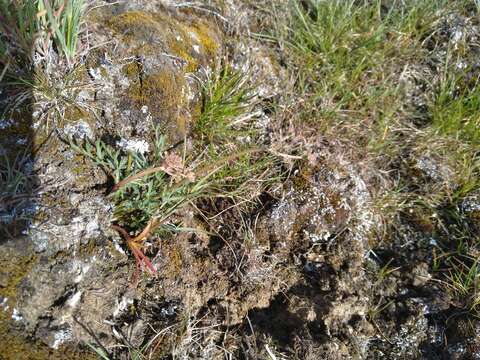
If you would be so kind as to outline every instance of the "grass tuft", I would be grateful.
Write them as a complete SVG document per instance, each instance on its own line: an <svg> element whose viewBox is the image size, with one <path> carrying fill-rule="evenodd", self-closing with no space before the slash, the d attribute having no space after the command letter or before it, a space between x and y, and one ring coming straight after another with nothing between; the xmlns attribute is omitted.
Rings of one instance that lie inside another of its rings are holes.
<svg viewBox="0 0 480 360"><path fill-rule="evenodd" d="M230 141L234 138L240 136L247 136L250 132L245 126L249 119L250 112L255 102L256 96L248 85L248 76L239 70L236 70L228 66L224 66L220 71L214 72L207 76L207 80L202 82L202 111L199 119L195 122L194 131L195 135L211 143Z"/></svg>
<svg viewBox="0 0 480 360"><path fill-rule="evenodd" d="M40 15L45 11L47 16L44 20L43 18L44 26L48 29L53 30L53 37L58 50L64 54L69 62L72 62L77 52L77 45L82 23L82 16L85 10L84 0L70 0L66 1L58 0L53 0L51 4L49 0L43 0L38 3Z"/></svg>
<svg viewBox="0 0 480 360"><path fill-rule="evenodd" d="M0 62L6 67L13 66L12 73L18 71L25 65L35 64L37 52L42 56L48 55L51 39L55 43L57 52L65 55L68 61L72 65L77 51L78 38L81 31L82 17L85 11L85 5L83 0L69 0L65 1L59 0L0 0L0 55Z"/></svg>
<svg viewBox="0 0 480 360"><path fill-rule="evenodd" d="M441 82L438 92L431 105L430 110L433 125L442 136L451 136L464 142L469 142L477 145L480 144L480 89L478 85L479 78L477 77L468 84L466 80L468 74L463 73L446 76L446 79Z"/></svg>

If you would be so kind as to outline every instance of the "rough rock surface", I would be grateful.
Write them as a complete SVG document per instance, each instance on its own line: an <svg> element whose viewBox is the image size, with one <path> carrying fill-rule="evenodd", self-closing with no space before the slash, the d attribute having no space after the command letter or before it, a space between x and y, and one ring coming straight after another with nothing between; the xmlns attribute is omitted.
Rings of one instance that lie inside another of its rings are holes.
<svg viewBox="0 0 480 360"><path fill-rule="evenodd" d="M75 154L65 142L67 138L82 139L86 137L94 140L102 137L132 151L149 152L154 127L158 126L169 135L168 140L172 145L186 134L199 105L200 93L197 77L219 59L221 48L221 34L214 23L195 14L181 13L159 3L152 7L148 2L130 2L111 6L103 6L91 12L88 19L91 30L91 41L99 46L87 55L82 66L63 76L54 65L46 69L51 78L72 89L68 95L75 101L60 102L57 109L63 116L62 122L55 124L55 136L51 136L48 120L49 109L42 106L48 103L41 92L35 93L36 105L31 122L37 133L31 135L27 123L5 123L7 130L18 143L23 137L34 137L38 146L32 164L36 185L36 197L27 224L16 226L15 234L2 241L2 283L0 291L2 298L2 327L20 331L32 339L40 339L36 347L32 345L32 353L43 354L43 343L54 349L81 342L92 342L92 335L105 340L107 344L112 342L111 323L126 310L132 298L128 270L129 261L124 250L118 245L117 236L110 228L113 207L104 196L110 180L102 171ZM19 349L8 345L12 338L2 334L1 351L8 359ZM11 148L12 137L6 133L1 145ZM47 129L38 125L47 123ZM19 348L25 345L19 340ZM28 350L23 351L28 358Z"/></svg>

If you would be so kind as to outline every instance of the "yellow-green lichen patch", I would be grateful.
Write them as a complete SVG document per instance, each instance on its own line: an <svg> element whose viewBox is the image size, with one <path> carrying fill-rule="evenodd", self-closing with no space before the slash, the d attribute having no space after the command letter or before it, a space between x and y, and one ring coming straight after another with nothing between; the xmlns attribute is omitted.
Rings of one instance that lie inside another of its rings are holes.
<svg viewBox="0 0 480 360"><path fill-rule="evenodd" d="M101 66L101 60L104 55L106 51L105 49L101 48L95 48L91 50L90 50L87 55L85 59L85 68L88 69L97 68Z"/></svg>
<svg viewBox="0 0 480 360"><path fill-rule="evenodd" d="M95 124L95 121L92 115L87 111L79 106L71 105L72 106L68 106L65 110L64 119L65 124L70 123L74 123L81 120L93 125Z"/></svg>
<svg viewBox="0 0 480 360"><path fill-rule="evenodd" d="M173 18L159 13L152 14L140 11L130 11L116 16L108 21L108 25L117 32L122 34L125 42L134 47L135 52L141 51L144 56L146 52L152 54L156 49L167 53L174 46L179 53L174 55L190 57L190 55L181 43L188 39L181 24Z"/></svg>
<svg viewBox="0 0 480 360"><path fill-rule="evenodd" d="M309 166L308 162L306 161L302 161L299 165L300 170L298 174L292 178L293 184L294 184L297 191L308 190L311 186L311 178L313 175L318 169L317 167Z"/></svg>
<svg viewBox="0 0 480 360"><path fill-rule="evenodd" d="M0 295L5 303L4 308L0 310L0 353L2 359L46 359L46 356L40 358L38 350L34 348L30 349L25 340L20 338L18 333L15 335L11 327L12 317L17 296L18 286L34 265L35 261L35 257L30 249L25 249L25 254L10 247L4 247L0 253Z"/></svg>
<svg viewBox="0 0 480 360"><path fill-rule="evenodd" d="M138 79L141 73L142 69L140 64L136 62L130 62L122 67L122 73L130 79Z"/></svg>
<svg viewBox="0 0 480 360"><path fill-rule="evenodd" d="M47 345L27 340L20 334L11 331L0 317L0 359L5 360L89 360L99 359L94 354L80 351L70 347L62 347L58 349L50 349Z"/></svg>
<svg viewBox="0 0 480 360"><path fill-rule="evenodd" d="M190 110L191 116L193 120L194 121L195 121L200 118L200 117L202 113L202 102L199 100L193 103Z"/></svg>
<svg viewBox="0 0 480 360"><path fill-rule="evenodd" d="M208 65L217 56L220 45L219 35L212 29L212 25L207 24L203 22L198 22L190 24L178 23L178 28L181 34L179 42L178 36L174 41L169 43L171 49L173 53L187 61L186 72L195 72L198 68L199 64Z"/></svg>
<svg viewBox="0 0 480 360"><path fill-rule="evenodd" d="M145 55L151 54L158 50L165 52L183 59L186 63L186 71L195 71L198 65L198 61L192 56L193 50L189 36L183 25L173 18L162 14L149 14L138 11L123 13L111 20L112 27L118 31L120 30L124 36L126 41L130 43L136 40L138 48L136 50Z"/></svg>
<svg viewBox="0 0 480 360"><path fill-rule="evenodd" d="M107 24L116 31L120 32L124 35L130 36L138 38L143 37L147 38L151 36L153 31L159 30L158 29L159 24L151 14L141 11L129 11L116 16L109 20Z"/></svg>
<svg viewBox="0 0 480 360"><path fill-rule="evenodd" d="M2 250L0 256L0 296L7 297L11 300L14 300L16 296L16 289L18 285L34 264L35 260L35 257L30 249L27 249L25 254L8 247L3 249Z"/></svg>
<svg viewBox="0 0 480 360"><path fill-rule="evenodd" d="M165 269L164 267L163 272L167 278L171 278L174 279L178 278L181 273L182 269L183 260L182 259L182 247L172 242L172 245L166 246L164 250L165 252L165 258L167 259Z"/></svg>
<svg viewBox="0 0 480 360"><path fill-rule="evenodd" d="M193 72L197 70L199 65L198 60L193 57L190 52L193 50L186 46L183 40L177 41L179 40L175 40L170 42L169 46L172 53L176 56L182 59L186 62L185 71L188 72Z"/></svg>
<svg viewBox="0 0 480 360"><path fill-rule="evenodd" d="M179 124L181 120L179 109L185 105L186 101L184 93L185 78L174 71L169 69L164 70L144 77L136 81L132 81L131 85L127 91L127 95L137 107L147 106L154 117L165 120L170 124L169 127L173 125L177 127L180 132L181 130Z"/></svg>
<svg viewBox="0 0 480 360"><path fill-rule="evenodd" d="M162 71L145 77L141 80L134 82L129 89L129 94L130 98L140 105L147 105L150 109L154 109L160 107L168 109L178 107L178 98L183 86L184 80L173 71Z"/></svg>
<svg viewBox="0 0 480 360"><path fill-rule="evenodd" d="M212 60L217 54L219 50L220 46L220 40L218 37L217 32L213 31L211 27L203 22L201 22L191 26L191 30L195 34L194 36L198 41L200 45L204 51L206 56Z"/></svg>
<svg viewBox="0 0 480 360"><path fill-rule="evenodd" d="M131 11L116 16L108 21L109 26L115 31L123 35L123 39L130 47L132 52L136 54L149 55L163 53L169 54L182 59L185 63L184 72L193 72L197 70L200 64L210 60L215 56L219 47L218 38L215 33L205 22L200 22L193 24L187 24L180 21L169 15L161 13L155 13L151 14L140 11Z"/></svg>
<svg viewBox="0 0 480 360"><path fill-rule="evenodd" d="M177 117L176 122L176 124L177 128L176 129L178 134L185 136L188 132L188 130L187 130L191 122L189 117L181 114Z"/></svg>
<svg viewBox="0 0 480 360"><path fill-rule="evenodd" d="M7 332L9 328L4 328L1 319L0 321L0 348L1 360L72 360L93 360L98 359L94 354L83 352L67 347L63 347L57 350L53 350L46 345L35 342L31 342L25 339L20 335Z"/></svg>

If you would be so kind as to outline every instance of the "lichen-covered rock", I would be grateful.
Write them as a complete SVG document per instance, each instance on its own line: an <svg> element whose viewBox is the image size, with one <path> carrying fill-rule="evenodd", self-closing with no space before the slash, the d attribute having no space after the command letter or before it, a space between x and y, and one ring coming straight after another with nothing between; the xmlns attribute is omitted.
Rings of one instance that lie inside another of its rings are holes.
<svg viewBox="0 0 480 360"><path fill-rule="evenodd" d="M178 139L182 139L191 126L195 107L198 106L200 91L197 72L203 72L215 65L222 48L222 36L215 24L197 16L173 11L163 7L150 11L146 10L145 4L128 3L96 12L91 16L96 20L96 27L102 38L97 41L115 42L115 46L107 48L107 52L96 51L87 58L86 66L88 74L96 82L100 84L95 95L96 102L102 104L103 129L122 138L149 139L152 133L152 125L159 126L170 135L170 142L175 143Z"/></svg>
<svg viewBox="0 0 480 360"><path fill-rule="evenodd" d="M157 3L149 10L149 1L102 6L90 12L88 16L90 50L82 63L73 70L65 67L52 52L50 61L38 76L39 89L31 95L36 99L32 118L25 118L23 122L2 120L1 145L10 149L12 141L18 143L33 138L35 145L31 177L36 179L33 210L21 230L25 236L21 241L15 237L0 246L0 253L8 255L11 248L15 255L1 260L12 264L1 275L0 297L3 308L0 327L20 339L22 334L39 342L40 348L67 349L71 344L93 342L92 333L106 345L113 343L112 325L129 311L130 304L139 297L130 291L129 260L121 247L111 243L117 236L110 228L113 206L105 196L110 180L102 170L74 153L67 143L72 138L76 140L103 138L129 151L147 153L152 149L151 142L156 126L168 135L167 140L171 145L185 137L198 113L200 94L199 78L216 64L222 50L222 35L215 23L194 13L181 12ZM0 339L0 354L6 354L11 338L3 335ZM142 343L146 325L136 322L137 342ZM41 86L48 87L56 92L55 106ZM3 221L9 210L1 205L0 212ZM35 359L48 358L40 353ZM58 356L70 356L61 350ZM8 360L14 355L5 355Z"/></svg>

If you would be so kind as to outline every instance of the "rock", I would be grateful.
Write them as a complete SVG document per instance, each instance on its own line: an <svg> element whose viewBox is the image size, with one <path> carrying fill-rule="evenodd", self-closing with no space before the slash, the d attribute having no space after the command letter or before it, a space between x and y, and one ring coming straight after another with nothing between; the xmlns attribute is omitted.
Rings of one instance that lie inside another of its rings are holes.
<svg viewBox="0 0 480 360"><path fill-rule="evenodd" d="M8 254L9 248L15 254L10 260L15 266L0 274L2 285L0 293L15 318L14 325L6 315L0 318L0 327L21 333L38 341L42 348L65 349L78 342L93 343L92 334L101 339L104 345L113 344L112 326L117 320L115 314L118 303L129 287L129 272L125 255L118 252L110 241L118 236L110 229L113 207L105 196L110 180L102 170L74 153L66 142L71 138L81 141L86 138L93 140L102 138L134 151L141 152L150 150L155 126L159 127L168 135L167 140L171 145L184 137L198 113L200 97L199 78L217 62L222 48L222 35L215 24L206 18L158 5L151 11L147 10L149 2L129 3L99 7L88 15L89 41L99 46L87 55L84 63L73 70L68 69L52 54L52 63L43 69L47 80L67 97L59 100L54 111L62 115L54 125L50 122L53 115L43 92L35 92L36 107L30 122L37 131L34 137L36 148L32 171L38 182L34 213L29 216L28 227L24 227L25 238L0 245L0 253ZM146 325L137 321L132 325L137 344L142 343ZM15 141L22 139L21 122L11 129ZM10 337L0 337L0 353L9 345ZM10 127L10 122L2 121L0 127ZM7 146L12 138L1 136ZM32 136L26 123L26 136Z"/></svg>

